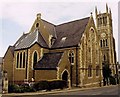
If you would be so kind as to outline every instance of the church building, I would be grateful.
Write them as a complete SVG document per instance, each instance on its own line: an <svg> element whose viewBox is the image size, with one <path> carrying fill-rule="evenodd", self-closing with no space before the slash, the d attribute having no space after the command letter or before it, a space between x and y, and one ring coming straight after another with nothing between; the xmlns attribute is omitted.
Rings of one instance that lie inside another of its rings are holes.
<svg viewBox="0 0 120 97"><path fill-rule="evenodd" d="M27 81L31 82L33 78L35 81L48 80L52 80L59 79L69 81L71 84L71 86L79 86L83 85L87 87L88 86L99 86L101 80L102 81L103 80L102 69L104 65L104 64L108 64L111 69L113 76L115 73L116 56L115 47L115 40L113 36L112 18L112 14L110 8L109 10L107 4L105 13L98 13L98 11L96 7L95 12L96 17L94 21L92 13L89 17L87 17L73 21L57 25L55 25L41 18L41 14L37 14L34 22L29 32L27 33L23 33L23 34L16 42L13 46L9 46L4 56L3 61L3 71L7 72L7 74L9 82L17 83Z"/></svg>

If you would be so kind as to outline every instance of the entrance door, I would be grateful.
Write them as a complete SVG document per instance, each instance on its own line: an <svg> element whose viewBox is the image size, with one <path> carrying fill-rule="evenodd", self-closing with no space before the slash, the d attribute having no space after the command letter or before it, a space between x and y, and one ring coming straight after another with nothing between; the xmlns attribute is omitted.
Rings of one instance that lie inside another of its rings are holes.
<svg viewBox="0 0 120 97"><path fill-rule="evenodd" d="M65 80L67 83L68 79L68 72L66 71L64 71L62 75L62 80Z"/></svg>

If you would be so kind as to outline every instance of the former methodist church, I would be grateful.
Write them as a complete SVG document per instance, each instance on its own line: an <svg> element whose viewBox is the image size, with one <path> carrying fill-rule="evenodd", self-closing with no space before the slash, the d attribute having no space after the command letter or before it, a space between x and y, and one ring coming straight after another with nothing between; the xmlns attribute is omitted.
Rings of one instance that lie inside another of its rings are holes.
<svg viewBox="0 0 120 97"><path fill-rule="evenodd" d="M41 18L41 14L37 14L37 15L33 24L28 33L23 33L13 46L9 46L4 56L3 61L3 71L7 72L8 78L9 81L14 83L28 81L32 81L33 78L36 81L45 80L49 80L60 79L65 80L70 82L72 86L77 86L81 85L81 81L84 86L95 86L99 85L99 80L100 82L103 78L102 73L103 64L107 63L111 69L113 76L115 73L116 56L115 47L115 41L113 37L112 16L111 10L109 9L107 5L106 6L106 11L103 13L98 13L97 8L95 9L95 13L96 17L94 21L92 14L88 17L87 17L77 20L65 23L59 25L55 25Z"/></svg>

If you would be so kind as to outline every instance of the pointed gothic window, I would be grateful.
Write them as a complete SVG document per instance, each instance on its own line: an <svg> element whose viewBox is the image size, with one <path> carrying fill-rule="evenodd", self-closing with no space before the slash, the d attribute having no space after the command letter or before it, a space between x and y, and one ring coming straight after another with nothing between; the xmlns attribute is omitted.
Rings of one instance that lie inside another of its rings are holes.
<svg viewBox="0 0 120 97"><path fill-rule="evenodd" d="M105 40L103 40L103 47L105 47Z"/></svg>
<svg viewBox="0 0 120 97"><path fill-rule="evenodd" d="M103 25L105 25L105 18L103 16Z"/></svg>
<svg viewBox="0 0 120 97"><path fill-rule="evenodd" d="M69 54L69 60L72 66L73 64L74 66L74 53L72 52L70 53Z"/></svg>
<svg viewBox="0 0 120 97"><path fill-rule="evenodd" d="M107 21L107 17L103 17L103 25L105 25L106 27Z"/></svg>
<svg viewBox="0 0 120 97"><path fill-rule="evenodd" d="M102 48L102 40L100 40L100 45Z"/></svg>
<svg viewBox="0 0 120 97"><path fill-rule="evenodd" d="M17 60L16 63L17 61L17 66L15 67L19 68L19 52L17 55Z"/></svg>
<svg viewBox="0 0 120 97"><path fill-rule="evenodd" d="M22 51L20 54L20 68L22 68Z"/></svg>
<svg viewBox="0 0 120 97"><path fill-rule="evenodd" d="M91 52L91 48L89 46L88 51Z"/></svg>
<svg viewBox="0 0 120 97"><path fill-rule="evenodd" d="M105 26L107 23L107 17L105 17L105 21L104 19L105 22Z"/></svg>
<svg viewBox="0 0 120 97"><path fill-rule="evenodd" d="M33 69L35 65L36 65L38 56L36 51L35 50L33 57Z"/></svg>
<svg viewBox="0 0 120 97"><path fill-rule="evenodd" d="M23 68L25 68L25 62L26 64L25 59L25 53L24 51L23 58Z"/></svg>
<svg viewBox="0 0 120 97"><path fill-rule="evenodd" d="M106 60L106 56L104 54L104 62Z"/></svg>
<svg viewBox="0 0 120 97"><path fill-rule="evenodd" d="M100 26L102 23L102 18L100 18Z"/></svg>
<svg viewBox="0 0 120 97"><path fill-rule="evenodd" d="M92 75L92 65L89 65L88 68L88 77L91 77Z"/></svg>
<svg viewBox="0 0 120 97"><path fill-rule="evenodd" d="M106 46L108 46L107 42L107 38L106 41Z"/></svg>
<svg viewBox="0 0 120 97"><path fill-rule="evenodd" d="M99 66L96 66L96 76L99 76Z"/></svg>

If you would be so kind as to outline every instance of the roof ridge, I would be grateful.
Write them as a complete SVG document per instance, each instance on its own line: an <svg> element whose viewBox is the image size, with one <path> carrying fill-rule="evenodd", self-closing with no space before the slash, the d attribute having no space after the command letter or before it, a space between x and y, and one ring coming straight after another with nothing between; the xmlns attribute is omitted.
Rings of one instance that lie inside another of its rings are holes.
<svg viewBox="0 0 120 97"><path fill-rule="evenodd" d="M56 25L56 27L59 26L66 24L67 24L78 21L90 18L91 17L87 17L83 18L70 21L63 23Z"/></svg>
<svg viewBox="0 0 120 97"><path fill-rule="evenodd" d="M57 26L56 25L43 19L40 19L43 21L53 25L53 26Z"/></svg>

